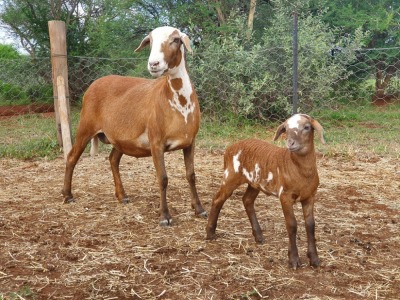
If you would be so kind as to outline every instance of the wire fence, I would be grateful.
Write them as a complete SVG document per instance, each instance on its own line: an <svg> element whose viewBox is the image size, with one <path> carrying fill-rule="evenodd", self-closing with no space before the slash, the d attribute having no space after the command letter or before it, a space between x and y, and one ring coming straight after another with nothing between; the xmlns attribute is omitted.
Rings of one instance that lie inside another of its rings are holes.
<svg viewBox="0 0 400 300"><path fill-rule="evenodd" d="M293 112L293 70L292 49L280 48L264 49L256 48L250 51L217 51L197 53L188 57L189 73L199 95L203 115L216 118L233 115L253 120L273 120L285 118ZM324 110L337 111L347 107L358 107L389 104L400 100L400 47L381 49L361 49L349 52L342 49L333 49L328 53L307 53L307 49L300 49L297 89L298 111L306 113L324 112ZM53 100L50 58L30 59L26 57L17 59L0 59L0 110L2 115L14 115L20 113L20 105L31 105L49 110ZM105 75L114 74L149 77L146 67L147 58L122 58L116 59L69 56L68 61L70 99L73 104L79 104L85 89L96 79Z"/></svg>

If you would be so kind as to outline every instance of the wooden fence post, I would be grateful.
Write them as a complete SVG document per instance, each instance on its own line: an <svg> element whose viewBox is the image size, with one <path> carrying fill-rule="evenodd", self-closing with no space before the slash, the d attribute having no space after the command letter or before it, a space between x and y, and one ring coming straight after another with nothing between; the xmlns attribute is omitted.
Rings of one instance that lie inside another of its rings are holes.
<svg viewBox="0 0 400 300"><path fill-rule="evenodd" d="M64 145L63 144L63 140L59 113L58 109L59 107L59 103L57 81L58 76L62 76L64 82L64 86L65 96L67 104L67 110L68 116L70 113L69 95L68 80L68 73L66 39L66 29L65 22L61 21L53 21L48 22L50 41L52 70L53 90L54 103L56 119L57 139L60 146ZM72 136L69 136L70 141Z"/></svg>
<svg viewBox="0 0 400 300"><path fill-rule="evenodd" d="M60 107L56 108L58 110L61 127L64 157L65 161L67 158L67 156L70 151L72 147L71 137L70 124L68 109L68 102L66 98L65 91L65 87L64 80L62 76L58 76L57 79L58 102L59 106Z"/></svg>

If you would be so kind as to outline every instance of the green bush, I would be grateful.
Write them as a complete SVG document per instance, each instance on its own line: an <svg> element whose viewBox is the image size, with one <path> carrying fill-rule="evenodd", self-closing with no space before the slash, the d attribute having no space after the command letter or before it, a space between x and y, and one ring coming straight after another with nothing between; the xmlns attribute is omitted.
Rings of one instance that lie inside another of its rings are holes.
<svg viewBox="0 0 400 300"><path fill-rule="evenodd" d="M25 103L28 99L26 92L24 91L22 87L9 83L0 82L0 100L2 104L9 105Z"/></svg>

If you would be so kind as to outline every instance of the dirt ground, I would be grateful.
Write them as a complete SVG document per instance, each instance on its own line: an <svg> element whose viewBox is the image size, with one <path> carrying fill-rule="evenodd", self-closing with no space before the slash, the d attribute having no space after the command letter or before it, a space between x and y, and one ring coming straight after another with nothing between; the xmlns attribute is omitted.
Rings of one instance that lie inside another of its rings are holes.
<svg viewBox="0 0 400 300"><path fill-rule="evenodd" d="M190 206L189 188L184 176L183 158L181 152L166 154L169 179L168 203L175 222L172 227L163 228L158 225L158 187L151 158L137 159L124 156L121 165L121 175L131 201L128 205L119 204L114 197L112 175L105 153L93 159L85 154L77 166L72 189L78 202L71 204L63 204L61 195L64 167L63 159L26 161L0 159L0 298L11 299L400 299L400 216L399 212L400 164L398 159L377 157L366 159L320 158L318 162L321 181L316 206L316 229L317 245L322 265L319 269L309 268L306 253L306 239L300 204L296 209L298 224L298 244L302 267L295 271L288 269L287 252L287 237L283 216L278 199L260 194L256 202L256 211L267 242L262 245L255 244L249 223L241 201L242 189L238 190L222 209L217 230L217 241L205 241L206 219L196 218ZM196 153L196 170L199 195L207 211L222 178L222 153L213 153L198 149Z"/></svg>

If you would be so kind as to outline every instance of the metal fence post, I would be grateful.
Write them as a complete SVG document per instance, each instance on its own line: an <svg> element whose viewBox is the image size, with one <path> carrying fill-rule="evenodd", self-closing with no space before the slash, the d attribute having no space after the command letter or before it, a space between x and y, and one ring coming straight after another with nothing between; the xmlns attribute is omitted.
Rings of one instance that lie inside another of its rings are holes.
<svg viewBox="0 0 400 300"><path fill-rule="evenodd" d="M294 11L293 14L293 104L292 108L293 110L293 114L296 114L298 110L298 15L297 11Z"/></svg>

